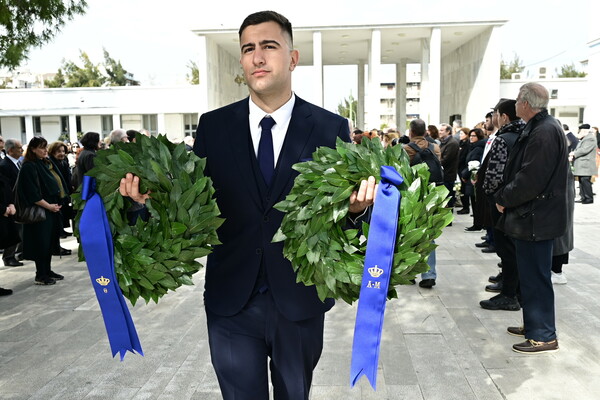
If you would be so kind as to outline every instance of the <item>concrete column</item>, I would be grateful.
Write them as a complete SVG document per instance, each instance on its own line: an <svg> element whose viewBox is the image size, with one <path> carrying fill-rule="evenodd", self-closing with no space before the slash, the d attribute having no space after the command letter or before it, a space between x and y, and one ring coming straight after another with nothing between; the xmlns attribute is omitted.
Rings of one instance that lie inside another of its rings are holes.
<svg viewBox="0 0 600 400"><path fill-rule="evenodd" d="M379 128L381 124L380 117L380 95L379 97L381 79L380 75L381 65L381 31L376 29L371 32L371 37L369 53L369 81L367 107L367 129Z"/></svg>
<svg viewBox="0 0 600 400"><path fill-rule="evenodd" d="M34 136L35 135L34 131L33 120L33 116L31 115L27 115L23 118L25 118L25 139L23 144L27 144Z"/></svg>
<svg viewBox="0 0 600 400"><path fill-rule="evenodd" d="M68 116L69 126L69 135L71 143L75 143L78 139L77 138L77 130L76 115L70 115Z"/></svg>
<svg viewBox="0 0 600 400"><path fill-rule="evenodd" d="M315 79L315 99L317 105L323 107L324 101L323 78L322 46L322 33L319 31L313 33L313 64Z"/></svg>
<svg viewBox="0 0 600 400"><path fill-rule="evenodd" d="M420 101L420 119L424 120L426 123L430 123L429 94L429 59L430 55L429 48L429 39L421 39L421 78Z"/></svg>
<svg viewBox="0 0 600 400"><path fill-rule="evenodd" d="M209 66L208 49L207 40L206 36L198 36L199 46L198 45L199 54L198 61L199 75L200 97L199 99L198 110L199 115L209 110L210 105L209 98L208 70Z"/></svg>
<svg viewBox="0 0 600 400"><path fill-rule="evenodd" d="M441 122L447 122L448 116L440 116L441 90L441 28L432 28L429 48L430 52L429 79L429 107L430 112L429 123L438 124Z"/></svg>
<svg viewBox="0 0 600 400"><path fill-rule="evenodd" d="M407 88L406 63L406 59L402 59L400 63L396 64L396 111L396 121L397 129L400 133L404 133L406 126L406 106Z"/></svg>
<svg viewBox="0 0 600 400"><path fill-rule="evenodd" d="M157 114L157 133L160 134L166 134L166 126L165 115L164 113L161 113Z"/></svg>
<svg viewBox="0 0 600 400"><path fill-rule="evenodd" d="M121 128L121 115L119 114L113 114L112 116L113 126L113 130L116 129Z"/></svg>
<svg viewBox="0 0 600 400"><path fill-rule="evenodd" d="M359 60L358 69L358 88L357 101L358 99L357 108L356 126L358 129L365 130L365 64L364 60Z"/></svg>

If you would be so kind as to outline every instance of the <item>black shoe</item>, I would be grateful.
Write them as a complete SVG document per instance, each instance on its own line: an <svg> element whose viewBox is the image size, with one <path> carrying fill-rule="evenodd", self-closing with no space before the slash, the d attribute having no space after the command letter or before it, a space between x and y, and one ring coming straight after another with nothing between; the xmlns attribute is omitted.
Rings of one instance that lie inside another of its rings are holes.
<svg viewBox="0 0 600 400"><path fill-rule="evenodd" d="M586 201L581 201L581 204L593 204L593 200L584 200Z"/></svg>
<svg viewBox="0 0 600 400"><path fill-rule="evenodd" d="M20 253L16 255L15 258L17 261L21 261L24 260L23 254L21 253Z"/></svg>
<svg viewBox="0 0 600 400"><path fill-rule="evenodd" d="M488 300L484 300L479 303L482 308L490 310L497 310L520 311L520 305L516 299L517 298L511 298L502 294L500 294L493 297Z"/></svg>
<svg viewBox="0 0 600 400"><path fill-rule="evenodd" d="M483 241L485 242L477 243L474 245L478 248L486 248L490 246L490 243L487 241Z"/></svg>
<svg viewBox="0 0 600 400"><path fill-rule="evenodd" d="M36 278L34 283L36 284L34 285L53 285L57 282L54 279L50 278Z"/></svg>
<svg viewBox="0 0 600 400"><path fill-rule="evenodd" d="M7 266L14 267L21 266L25 265L21 262L20 262L13 258L14 259L4 260L4 265Z"/></svg>
<svg viewBox="0 0 600 400"><path fill-rule="evenodd" d="M516 336L524 337L525 335L525 330L523 326L519 326L521 327L508 327L507 329L507 333L511 335Z"/></svg>
<svg viewBox="0 0 600 400"><path fill-rule="evenodd" d="M502 272L500 272L495 276L490 276L488 279L489 282L492 283L497 283L501 281L502 281Z"/></svg>
<svg viewBox="0 0 600 400"><path fill-rule="evenodd" d="M464 208L462 209L457 211L457 214L469 214L470 210L469 212L469 209L464 209Z"/></svg>
<svg viewBox="0 0 600 400"><path fill-rule="evenodd" d="M416 280L415 279L412 279L408 281L413 285L417 284L416 283Z"/></svg>
<svg viewBox="0 0 600 400"><path fill-rule="evenodd" d="M481 237L482 240L487 241L488 239L487 234L482 236Z"/></svg>
<svg viewBox="0 0 600 400"><path fill-rule="evenodd" d="M474 225L473 226L465 228L464 230L467 232L481 232L482 228Z"/></svg>
<svg viewBox="0 0 600 400"><path fill-rule="evenodd" d="M10 295L14 292L10 289L8 289L0 288L0 296L5 296Z"/></svg>
<svg viewBox="0 0 600 400"><path fill-rule="evenodd" d="M66 238L73 235L73 234L64 230L60 233L60 237L62 238Z"/></svg>
<svg viewBox="0 0 600 400"><path fill-rule="evenodd" d="M431 288L436 285L436 283L435 279L424 279L419 282L419 287L424 288Z"/></svg>
<svg viewBox="0 0 600 400"><path fill-rule="evenodd" d="M502 289L503 285L502 281L489 285L486 286L485 289L487 292L500 293Z"/></svg>
<svg viewBox="0 0 600 400"><path fill-rule="evenodd" d="M494 245L491 245L485 248L482 248L481 251L483 253L496 253L496 249Z"/></svg>
<svg viewBox="0 0 600 400"><path fill-rule="evenodd" d="M69 249L65 249L61 247L60 250L61 251L54 252L53 255L58 256L71 255L72 253L73 252Z"/></svg>
<svg viewBox="0 0 600 400"><path fill-rule="evenodd" d="M49 273L49 277L55 280L63 280L64 278L64 276L56 273L52 271Z"/></svg>

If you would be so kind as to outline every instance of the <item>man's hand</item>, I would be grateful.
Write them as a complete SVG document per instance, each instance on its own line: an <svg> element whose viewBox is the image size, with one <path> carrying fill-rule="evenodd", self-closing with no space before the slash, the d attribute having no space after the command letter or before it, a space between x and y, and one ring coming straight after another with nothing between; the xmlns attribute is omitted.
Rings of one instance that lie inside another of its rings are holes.
<svg viewBox="0 0 600 400"><path fill-rule="evenodd" d="M9 204L7 208L7 216L14 215L16 214L16 209L14 205L15 204Z"/></svg>
<svg viewBox="0 0 600 400"><path fill-rule="evenodd" d="M504 213L505 207L497 203L496 202L496 206L497 208L500 213Z"/></svg>
<svg viewBox="0 0 600 400"><path fill-rule="evenodd" d="M354 191L350 196L350 203L349 212L354 214L358 214L363 212L366 208L374 204L378 186L374 177L370 176L367 180L362 180L358 192Z"/></svg>
<svg viewBox="0 0 600 400"><path fill-rule="evenodd" d="M135 176L131 173L127 173L125 177L121 179L119 189L119 191L122 196L129 197L134 201L145 205L146 200L150 197L149 192L145 194L140 194L139 189L139 177Z"/></svg>

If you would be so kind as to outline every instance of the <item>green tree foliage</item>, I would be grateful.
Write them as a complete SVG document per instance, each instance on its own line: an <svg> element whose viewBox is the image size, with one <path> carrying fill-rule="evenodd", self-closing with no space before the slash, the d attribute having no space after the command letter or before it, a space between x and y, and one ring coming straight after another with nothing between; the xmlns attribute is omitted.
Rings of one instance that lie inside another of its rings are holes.
<svg viewBox="0 0 600 400"><path fill-rule="evenodd" d="M139 85L139 82L133 79L133 75L123 68L119 60L114 60L110 55L106 49L103 49L104 55L104 67L106 71L107 77L107 83L111 86L135 86Z"/></svg>
<svg viewBox="0 0 600 400"><path fill-rule="evenodd" d="M338 105L338 114L343 117L348 118L352 121L352 125L356 127L357 109L358 105L358 101L350 94L348 98L344 98Z"/></svg>
<svg viewBox="0 0 600 400"><path fill-rule="evenodd" d="M45 81L45 86L50 87L89 87L112 86L126 86L139 85L139 82L133 79L133 75L123 68L121 62L112 58L106 49L104 49L104 63L94 64L89 57L86 52L80 50L79 63L71 61L64 60L55 77L51 80Z"/></svg>
<svg viewBox="0 0 600 400"><path fill-rule="evenodd" d="M99 64L94 64L86 53L80 50L80 60L84 66L81 67L72 61L63 61L63 68L67 77L65 87L101 87L106 81L106 77L101 73Z"/></svg>
<svg viewBox="0 0 600 400"><path fill-rule="evenodd" d="M512 79L512 73L518 73L523 72L524 68L525 68L522 64L522 62L518 56L518 55L514 54L513 60L509 62L504 61L504 59L501 60L500 69L500 79Z"/></svg>
<svg viewBox="0 0 600 400"><path fill-rule="evenodd" d="M45 80L44 82L44 86L50 88L56 88L65 87L66 83L64 73L63 75L62 69L59 68L56 75L50 80Z"/></svg>
<svg viewBox="0 0 600 400"><path fill-rule="evenodd" d="M6 67L10 69L15 69L27 58L27 54L30 48L40 46L49 41L57 34L64 25L66 20L71 20L77 15L84 14L87 6L86 0L0 0L0 67Z"/></svg>
<svg viewBox="0 0 600 400"><path fill-rule="evenodd" d="M190 84L194 85L198 85L199 83L199 69L197 63L191 60L190 60L187 65L188 69L189 67L189 72L190 73L186 74L186 78Z"/></svg>
<svg viewBox="0 0 600 400"><path fill-rule="evenodd" d="M566 64L561 67L561 72L557 74L559 78L579 78L584 77L588 74L582 71L578 71L573 63L570 64Z"/></svg>

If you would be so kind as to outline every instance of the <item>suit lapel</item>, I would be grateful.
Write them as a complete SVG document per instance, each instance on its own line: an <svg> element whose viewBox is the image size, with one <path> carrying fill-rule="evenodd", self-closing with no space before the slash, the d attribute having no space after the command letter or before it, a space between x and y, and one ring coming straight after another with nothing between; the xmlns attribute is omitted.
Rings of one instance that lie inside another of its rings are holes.
<svg viewBox="0 0 600 400"><path fill-rule="evenodd" d="M239 132L234 136L237 140L228 141L233 154L234 162L238 169L239 173L239 184L247 186L247 192L258 207L262 208L263 204L259 188L259 184L265 186L261 179L256 179L255 173L256 169L254 164L258 164L254 155L253 146L251 139L249 121L249 109L248 105L249 97L243 101L239 102L239 106L233 109L233 118L228 123L228 129L224 130L226 132Z"/></svg>
<svg viewBox="0 0 600 400"><path fill-rule="evenodd" d="M292 169L292 165L298 162L310 138L313 133L314 123L310 110L306 102L296 96L296 100L280 156L276 168L273 184L271 188L267 207L271 208L275 203L279 201L281 195L288 183L296 174Z"/></svg>

